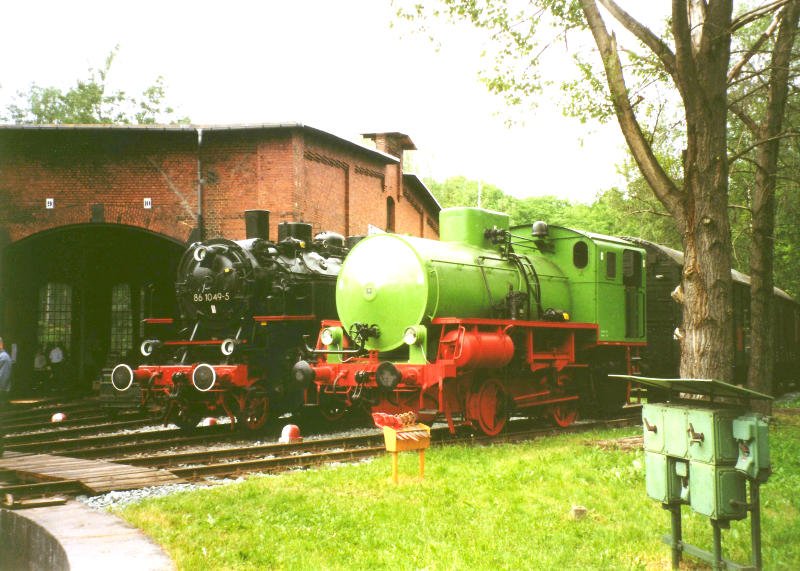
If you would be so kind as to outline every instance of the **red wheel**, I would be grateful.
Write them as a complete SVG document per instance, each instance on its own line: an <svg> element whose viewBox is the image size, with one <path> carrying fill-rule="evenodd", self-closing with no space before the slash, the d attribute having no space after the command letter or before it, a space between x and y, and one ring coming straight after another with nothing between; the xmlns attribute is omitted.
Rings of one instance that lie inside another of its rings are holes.
<svg viewBox="0 0 800 571"><path fill-rule="evenodd" d="M319 409L321 417L326 421L332 423L338 422L346 416L349 410L344 403L332 399L320 402Z"/></svg>
<svg viewBox="0 0 800 571"><path fill-rule="evenodd" d="M265 392L259 389L252 389L246 394L244 407L237 419L240 424L248 430L253 431L259 430L265 426L269 418L269 400Z"/></svg>
<svg viewBox="0 0 800 571"><path fill-rule="evenodd" d="M560 427L567 427L574 423L578 416L578 399L566 401L555 404L550 407L550 412L556 425ZM553 397L565 397L574 394L573 390L567 390L572 384L572 379L568 374L563 374L558 377L553 393Z"/></svg>
<svg viewBox="0 0 800 571"><path fill-rule="evenodd" d="M489 436L494 436L500 433L506 425L508 418L508 412L506 392L504 386L497 380L491 379L482 383L477 392L470 395L468 406L469 415L471 420L476 421L480 430Z"/></svg>
<svg viewBox="0 0 800 571"><path fill-rule="evenodd" d="M574 423L578 416L577 401L569 401L557 404L551 407L551 413L555 424L561 427L567 427Z"/></svg>

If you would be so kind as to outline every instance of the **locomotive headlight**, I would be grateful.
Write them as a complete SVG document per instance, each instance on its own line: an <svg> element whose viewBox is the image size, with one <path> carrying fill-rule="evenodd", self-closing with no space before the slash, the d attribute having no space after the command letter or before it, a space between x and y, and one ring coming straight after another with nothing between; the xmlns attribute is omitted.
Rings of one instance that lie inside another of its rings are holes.
<svg viewBox="0 0 800 571"><path fill-rule="evenodd" d="M212 366L207 364L199 364L194 370L192 374L192 383L197 390L203 392L209 391L215 385L217 378L216 372Z"/></svg>
<svg viewBox="0 0 800 571"><path fill-rule="evenodd" d="M161 346L161 342L158 340L146 340L141 343L140 350L141 354L146 357L151 355L157 348Z"/></svg>
<svg viewBox="0 0 800 571"><path fill-rule="evenodd" d="M193 253L193 259L198 262L200 262L204 260L208 252L208 248L204 246L198 246Z"/></svg>
<svg viewBox="0 0 800 571"><path fill-rule="evenodd" d="M421 325L417 325L406 328L403 335L403 342L409 346L416 345L424 345L426 340L426 327Z"/></svg>
<svg viewBox="0 0 800 571"><path fill-rule="evenodd" d="M238 343L235 339L229 338L224 340L221 344L220 348L223 355L228 356L232 355L237 347Z"/></svg>
<svg viewBox="0 0 800 571"><path fill-rule="evenodd" d="M119 364L112 369L111 382L113 386L117 391L124 392L130 388L134 379L134 373L130 366L123 364Z"/></svg>
<svg viewBox="0 0 800 571"><path fill-rule="evenodd" d="M343 332L342 328L338 327L330 327L323 329L320 335L320 341L325 347L336 344L337 345L341 344L343 336Z"/></svg>

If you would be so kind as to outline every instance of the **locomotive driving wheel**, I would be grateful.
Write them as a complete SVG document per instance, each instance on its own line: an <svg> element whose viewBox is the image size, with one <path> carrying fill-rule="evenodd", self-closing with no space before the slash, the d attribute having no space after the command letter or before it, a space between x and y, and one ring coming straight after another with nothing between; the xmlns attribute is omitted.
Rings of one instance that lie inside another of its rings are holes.
<svg viewBox="0 0 800 571"><path fill-rule="evenodd" d="M256 431L262 429L266 424L269 418L269 399L265 391L260 388L252 388L247 391L245 397L244 406L237 418L238 424L250 431Z"/></svg>
<svg viewBox="0 0 800 571"><path fill-rule="evenodd" d="M567 427L577 420L578 413L577 402L575 401L568 401L551 406L551 413L554 423L561 427Z"/></svg>
<svg viewBox="0 0 800 571"><path fill-rule="evenodd" d="M495 436L503 430L508 420L508 403L506 389L500 381L493 379L482 382L477 391L471 392L467 398L467 415L469 419L477 423L480 430L489 436Z"/></svg>
<svg viewBox="0 0 800 571"><path fill-rule="evenodd" d="M334 399L325 399L320 402L319 409L320 416L327 422L334 423L339 421L345 417L349 411L349 409L344 402Z"/></svg>
<svg viewBox="0 0 800 571"><path fill-rule="evenodd" d="M568 427L576 421L578 416L578 399L553 404L550 408L550 413L555 424L560 427ZM558 377L556 389L553 392L553 396L558 397L568 396L569 392L564 387L570 383L570 377L566 375L562 375Z"/></svg>
<svg viewBox="0 0 800 571"><path fill-rule="evenodd" d="M202 413L194 410L188 405L177 405L177 411L172 420L181 430L190 430L196 427L202 417Z"/></svg>

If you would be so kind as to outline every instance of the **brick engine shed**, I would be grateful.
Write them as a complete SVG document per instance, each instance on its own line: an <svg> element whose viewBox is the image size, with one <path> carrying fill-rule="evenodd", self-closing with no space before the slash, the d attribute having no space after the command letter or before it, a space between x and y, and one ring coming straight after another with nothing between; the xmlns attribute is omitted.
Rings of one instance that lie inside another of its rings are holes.
<svg viewBox="0 0 800 571"><path fill-rule="evenodd" d="M172 316L175 306L173 289L177 264L186 245L196 240L220 237L236 240L245 238L244 210L270 210L270 239L276 239L279 221L302 221L312 224L313 234L327 229L347 236L362 235L375 228L438 239L439 205L418 177L402 173L403 151L416 149L409 137L401 133L370 133L377 149L371 149L303 124L233 126L124 126L88 125L0 126L0 332L9 348L16 344L15 393L23 394L28 391L36 348L62 344L69 358L70 372L79 389L87 389L103 367L138 353L140 319L150 316Z"/></svg>

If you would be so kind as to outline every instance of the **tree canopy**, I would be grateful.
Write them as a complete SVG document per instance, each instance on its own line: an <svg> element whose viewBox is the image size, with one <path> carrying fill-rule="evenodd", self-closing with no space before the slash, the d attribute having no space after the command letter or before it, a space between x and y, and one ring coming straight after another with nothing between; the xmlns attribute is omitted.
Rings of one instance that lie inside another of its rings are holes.
<svg viewBox="0 0 800 571"><path fill-rule="evenodd" d="M77 80L75 85L65 90L54 86L44 87L34 83L26 92L18 92L4 115L0 115L0 119L18 124L143 124L166 123L188 123L188 119L176 117L175 110L165 103L166 93L163 77L159 76L138 96L132 96L121 90L112 90L109 86L109 75L120 46L116 46L109 54L100 68L89 68L86 78Z"/></svg>

